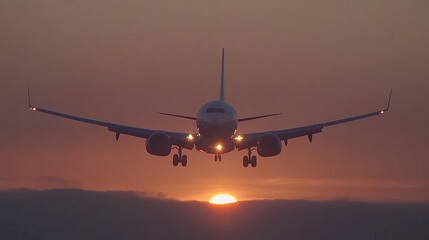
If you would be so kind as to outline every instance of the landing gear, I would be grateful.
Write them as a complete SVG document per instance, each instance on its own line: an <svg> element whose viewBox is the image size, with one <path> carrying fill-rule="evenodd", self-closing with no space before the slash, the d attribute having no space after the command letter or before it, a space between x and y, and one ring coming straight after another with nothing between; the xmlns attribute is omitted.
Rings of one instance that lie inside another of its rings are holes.
<svg viewBox="0 0 429 240"><path fill-rule="evenodd" d="M177 149L178 150L178 154L174 154L173 157L173 166L178 166L178 165L180 162L182 166L185 167L187 166L187 155L182 155L182 148L180 147L173 147L173 149Z"/></svg>
<svg viewBox="0 0 429 240"><path fill-rule="evenodd" d="M215 161L218 161L218 159L220 163L221 159L221 155L220 154L216 154L215 157Z"/></svg>
<svg viewBox="0 0 429 240"><path fill-rule="evenodd" d="M182 158L181 163L183 167L186 167L187 165L187 155L183 155Z"/></svg>
<svg viewBox="0 0 429 240"><path fill-rule="evenodd" d="M249 161L249 160L248 156L243 156L243 167L248 167Z"/></svg>
<svg viewBox="0 0 429 240"><path fill-rule="evenodd" d="M256 156L252 156L251 159L251 163L252 167L256 167L257 165L257 157Z"/></svg>
<svg viewBox="0 0 429 240"><path fill-rule="evenodd" d="M243 167L248 167L248 166L250 163L252 167L256 167L257 165L257 158L256 156L252 156L251 151L256 149L252 148L248 148L248 155L243 156Z"/></svg>
<svg viewBox="0 0 429 240"><path fill-rule="evenodd" d="M179 161L179 157L178 154L174 154L173 157L173 166L178 166Z"/></svg>

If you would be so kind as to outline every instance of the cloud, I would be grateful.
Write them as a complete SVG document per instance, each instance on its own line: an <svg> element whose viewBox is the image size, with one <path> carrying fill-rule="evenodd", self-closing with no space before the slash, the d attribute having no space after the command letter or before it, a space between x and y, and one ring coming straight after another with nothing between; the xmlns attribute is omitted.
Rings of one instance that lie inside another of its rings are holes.
<svg viewBox="0 0 429 240"><path fill-rule="evenodd" d="M251 179L239 178L234 178L229 182L227 188L223 182L211 183L216 180L208 178L192 184L196 185L202 183L210 187L207 191L190 193L190 199L210 199L213 195L221 192L225 192L233 194L240 200L256 200L264 199L264 196L269 196L269 199L294 199L321 200L352 199L361 201L384 202L388 201L391 202L424 202L429 200L429 180L414 180L376 179L354 178L304 178L282 177L272 177L264 178L260 177ZM192 185L185 186L191 189Z"/></svg>
<svg viewBox="0 0 429 240"><path fill-rule="evenodd" d="M215 206L202 202L185 202L147 197L140 193L111 191L107 192L97 192L74 189L40 190L12 190L0 192L0 239L16 239L20 238L43 239L305 239L429 239L429 204L371 203L342 201L318 202L291 200L273 200L240 202L234 205Z"/></svg>
<svg viewBox="0 0 429 240"><path fill-rule="evenodd" d="M37 178L38 183L44 187L45 188L77 188L81 187L81 185L78 181L74 181L59 177L51 176L41 176Z"/></svg>

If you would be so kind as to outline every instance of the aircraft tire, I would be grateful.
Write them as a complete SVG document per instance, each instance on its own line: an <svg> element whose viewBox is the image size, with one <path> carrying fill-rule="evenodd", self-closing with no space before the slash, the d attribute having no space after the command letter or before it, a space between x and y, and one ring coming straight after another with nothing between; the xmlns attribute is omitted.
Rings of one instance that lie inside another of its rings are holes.
<svg viewBox="0 0 429 240"><path fill-rule="evenodd" d="M173 164L174 166L178 166L179 161L179 157L178 154L174 154L173 157Z"/></svg>
<svg viewBox="0 0 429 240"><path fill-rule="evenodd" d="M252 156L251 161L251 163L252 167L256 167L257 165L257 157L256 156Z"/></svg>
<svg viewBox="0 0 429 240"><path fill-rule="evenodd" d="M182 158L181 163L183 167L186 167L187 165L187 155L183 155Z"/></svg>
<svg viewBox="0 0 429 240"><path fill-rule="evenodd" d="M243 156L243 167L248 167L249 161L249 160L248 156Z"/></svg>

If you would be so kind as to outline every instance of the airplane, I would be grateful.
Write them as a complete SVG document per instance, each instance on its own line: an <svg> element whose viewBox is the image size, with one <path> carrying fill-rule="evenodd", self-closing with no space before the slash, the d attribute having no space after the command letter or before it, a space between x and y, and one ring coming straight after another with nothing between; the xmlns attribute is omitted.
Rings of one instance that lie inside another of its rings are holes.
<svg viewBox="0 0 429 240"><path fill-rule="evenodd" d="M256 150L257 154L262 157L272 157L280 154L282 150L282 141L287 146L288 140L300 137L307 136L310 142L312 142L313 134L321 133L324 127L345 123L383 114L389 110L392 93L391 89L387 105L385 109L346 118L310 125L286 129L248 133L238 133L238 123L252 120L275 116L281 113L275 113L243 118L238 118L235 109L225 101L224 88L224 50L222 48L221 67L220 91L218 100L209 101L200 108L196 116L187 116L176 114L161 112L159 114L196 121L197 131L193 133L175 132L142 128L101 121L67 114L33 106L30 99L30 88L28 85L28 105L30 110L95 125L106 127L108 131L114 132L117 142L121 134L147 139L146 140L146 149L148 153L158 156L169 156L172 150L177 150L177 154L173 154L173 166L181 165L186 168L188 160L187 155L183 154L184 149L190 150L194 149L210 154L214 154L214 161L221 161L221 156L236 149L239 151L243 150L247 150L247 154L243 156L242 162L244 167L252 166L257 167L257 156L251 153Z"/></svg>

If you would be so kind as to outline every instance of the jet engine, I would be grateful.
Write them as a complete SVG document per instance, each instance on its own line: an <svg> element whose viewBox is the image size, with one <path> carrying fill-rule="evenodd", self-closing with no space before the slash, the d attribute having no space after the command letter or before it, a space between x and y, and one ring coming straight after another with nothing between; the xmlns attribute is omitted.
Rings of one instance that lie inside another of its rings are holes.
<svg viewBox="0 0 429 240"><path fill-rule="evenodd" d="M146 143L146 149L148 153L159 156L165 156L169 155L171 151L172 145L170 138L168 135L162 132L157 132L152 134L147 138Z"/></svg>
<svg viewBox="0 0 429 240"><path fill-rule="evenodd" d="M282 149L282 145L280 139L275 135L271 133L266 133L262 135L261 135L258 142L257 146L257 150L258 154L262 157L267 157L274 156L279 155Z"/></svg>

